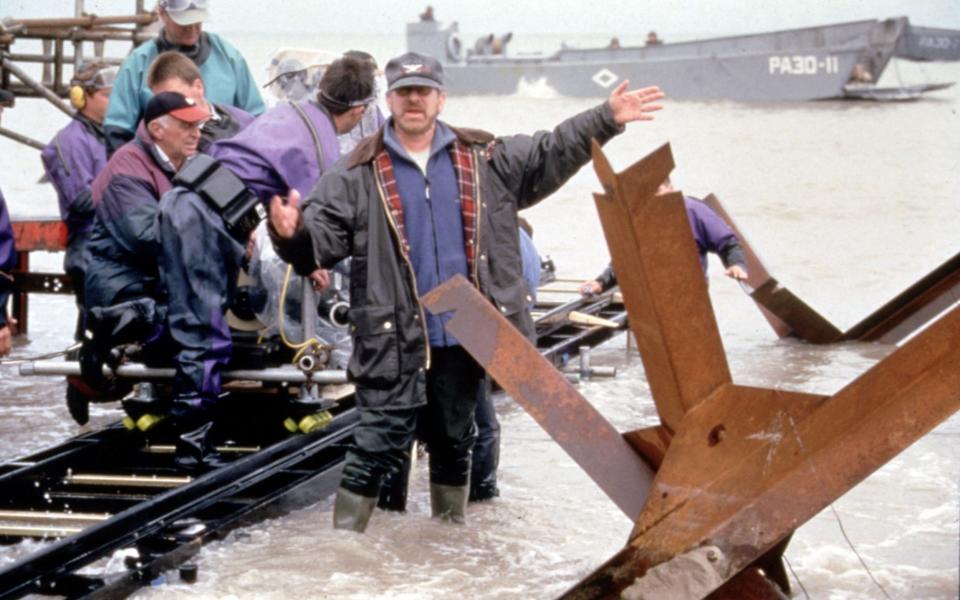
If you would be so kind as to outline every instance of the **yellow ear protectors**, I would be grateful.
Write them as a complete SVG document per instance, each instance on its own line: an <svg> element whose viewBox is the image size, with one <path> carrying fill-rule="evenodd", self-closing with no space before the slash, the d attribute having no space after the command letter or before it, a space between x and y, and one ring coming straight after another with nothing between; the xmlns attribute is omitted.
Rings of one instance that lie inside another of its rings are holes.
<svg viewBox="0 0 960 600"><path fill-rule="evenodd" d="M69 90L69 98L72 106L78 110L82 110L86 104L86 94L84 88L78 85L72 85Z"/></svg>
<svg viewBox="0 0 960 600"><path fill-rule="evenodd" d="M105 65L101 63L94 63L80 70L71 81L71 86L68 93L72 106L78 110L83 110L87 103L87 91L91 94L98 90L112 87L118 73L118 67Z"/></svg>

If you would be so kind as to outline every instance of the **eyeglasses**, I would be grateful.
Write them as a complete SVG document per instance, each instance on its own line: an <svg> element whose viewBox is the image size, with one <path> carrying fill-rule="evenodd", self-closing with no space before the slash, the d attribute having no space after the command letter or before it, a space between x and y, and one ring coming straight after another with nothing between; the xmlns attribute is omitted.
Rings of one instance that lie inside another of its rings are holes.
<svg viewBox="0 0 960 600"><path fill-rule="evenodd" d="M179 0L160 0L160 6L166 10L171 10L176 12L190 10L206 10L208 7L208 0L191 0L187 1Z"/></svg>

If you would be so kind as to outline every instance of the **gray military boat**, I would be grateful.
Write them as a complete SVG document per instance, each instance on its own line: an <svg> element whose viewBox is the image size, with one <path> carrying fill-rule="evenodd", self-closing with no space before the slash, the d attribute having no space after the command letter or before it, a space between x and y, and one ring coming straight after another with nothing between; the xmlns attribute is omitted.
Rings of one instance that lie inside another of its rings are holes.
<svg viewBox="0 0 960 600"><path fill-rule="evenodd" d="M805 28L674 43L655 43L630 47L576 48L564 46L554 52L513 54L507 51L508 38L490 38L468 48L460 38L457 22L447 25L431 20L407 24L407 49L432 55L443 60L449 94L515 94L522 84L544 84L561 95L585 97L606 96L621 80L628 79L636 84L656 83L673 99L716 99L746 101L793 101L845 98L910 100L926 92L949 87L953 83L936 83L884 89L875 85L893 56L909 60L960 60L960 31L911 26L906 16L882 20L867 20Z"/></svg>

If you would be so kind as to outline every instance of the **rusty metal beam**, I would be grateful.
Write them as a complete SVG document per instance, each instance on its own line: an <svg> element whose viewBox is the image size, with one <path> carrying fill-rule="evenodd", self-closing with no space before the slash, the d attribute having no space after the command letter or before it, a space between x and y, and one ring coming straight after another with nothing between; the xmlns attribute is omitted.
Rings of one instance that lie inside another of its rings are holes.
<svg viewBox="0 0 960 600"><path fill-rule="evenodd" d="M743 570L733 578L722 588L707 596L707 600L789 600L789 596L769 578L767 573L759 568L751 568Z"/></svg>
<svg viewBox="0 0 960 600"><path fill-rule="evenodd" d="M941 313L960 301L960 253L955 255L849 329L843 332L805 303L788 289L771 277L742 232L715 196L711 194L704 200L738 235L746 257L749 275L748 284L755 290L750 294L779 337L791 335L812 343L831 343L839 341L873 341L895 344L905 339Z"/></svg>
<svg viewBox="0 0 960 600"><path fill-rule="evenodd" d="M844 339L890 343L897 343L908 336L934 317L960 300L960 253L958 253L902 292L877 310L844 333Z"/></svg>
<svg viewBox="0 0 960 600"><path fill-rule="evenodd" d="M446 327L499 384L509 393L595 482L628 517L636 519L641 510L653 472L632 449L619 433L589 402L580 395L560 372L540 354L537 348L517 330L463 276L457 276L438 287L422 298L423 305L434 314L454 311Z"/></svg>
<svg viewBox="0 0 960 600"><path fill-rule="evenodd" d="M615 173L596 144L593 163L607 194L595 196L601 221L662 425L619 435L464 278L449 281L423 299L432 312L455 311L447 327L473 356L560 443L628 515L644 502L625 548L565 595L569 598L609 598L626 592L632 597L783 598L756 569L759 567L788 591L780 556L794 530L960 408L960 306L952 310L833 396L738 386L731 379L679 193L655 196L656 186L674 166L669 146L662 147L620 174ZM658 468L653 483L637 452Z"/></svg>
<svg viewBox="0 0 960 600"><path fill-rule="evenodd" d="M781 321L789 324L790 334L801 339L814 343L822 344L841 341L843 337L843 332L772 277L762 285L751 292L750 296L757 304L776 316Z"/></svg>
<svg viewBox="0 0 960 600"><path fill-rule="evenodd" d="M771 277L759 256L753 249L748 239L739 228L734 220L727 212L716 196L711 193L702 200L728 224L737 236L744 253L747 269L748 277L745 283L749 290L756 290L769 281ZM790 335L791 331L790 326L758 302L756 302L758 309L780 338Z"/></svg>
<svg viewBox="0 0 960 600"><path fill-rule="evenodd" d="M960 374L955 367L960 361L960 311L959 307L804 416L790 413L794 402L768 397L766 401L745 406L742 391L733 386L709 403L711 414L691 414L673 441L658 475L648 504L627 547L568 594L570 598L603 598L639 583L655 566L662 565L660 576L674 564L673 585L683 586L681 563L708 541L716 553L715 578L722 582L752 562L787 535L960 408ZM711 434L719 424L727 428L726 440L711 447ZM748 416L754 423L741 429L738 416ZM724 443L736 461L722 455ZM715 467L714 474L700 467L703 463ZM744 452L729 448L736 443Z"/></svg>
<svg viewBox="0 0 960 600"><path fill-rule="evenodd" d="M647 502L625 549L567 594L571 598L607 598L628 589L642 597L668 597L706 596L779 545L796 528L960 408L960 373L954 368L960 359L960 311L958 307L832 397L721 384L690 405L674 428ZM677 292L668 285L643 287L644 282L675 272L686 259L665 254L656 262L643 260L646 245L662 244L663 240L642 235L640 219L634 219L635 239L607 234L612 255L627 255L631 243L638 244L636 260L623 266L644 275L619 282L630 312L632 295L653 303L668 301ZM646 217L648 230L672 226L665 212L653 210L666 199L616 183L631 177L613 174L595 147L595 165L606 190L615 192L608 200L622 210L599 209L605 232L612 231L625 212ZM659 336L670 354L679 354L693 343L694 330L685 338ZM653 338L666 324L646 323L643 328ZM648 432L640 438L647 443L658 440ZM646 169L646 158L629 169ZM668 317L682 320L682 315L664 313Z"/></svg>
<svg viewBox="0 0 960 600"><path fill-rule="evenodd" d="M668 145L664 145L619 175L615 173L598 145L594 142L593 155L595 169L606 194L594 197L629 317L628 321L637 343L661 421L674 432L685 413L713 391L732 380L681 194L677 192L654 197L658 186L667 178L675 165ZM626 203L619 199L633 195L655 199L644 203ZM657 267L669 264L671 269Z"/></svg>

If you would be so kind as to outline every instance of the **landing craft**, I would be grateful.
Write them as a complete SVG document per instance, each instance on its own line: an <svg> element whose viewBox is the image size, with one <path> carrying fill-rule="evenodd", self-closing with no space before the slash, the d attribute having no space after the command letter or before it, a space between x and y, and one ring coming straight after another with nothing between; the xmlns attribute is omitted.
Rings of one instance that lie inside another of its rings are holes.
<svg viewBox="0 0 960 600"><path fill-rule="evenodd" d="M541 82L561 95L584 97L606 97L622 80L655 81L671 99L759 101L793 101L849 98L860 99L908 99L953 85L947 82L888 88L875 85L892 58L920 61L960 61L960 31L911 26L906 16L882 20L868 20L772 32L675 43L661 43L653 33L645 46L620 46L615 37L607 48L577 48L564 46L551 53L513 53L508 50L512 35L482 37L475 45L461 39L457 22L447 25L432 20L407 24L407 50L433 55L443 61L447 91L451 94L514 94L522 84Z"/></svg>

